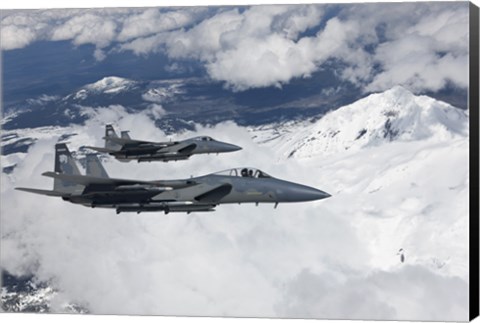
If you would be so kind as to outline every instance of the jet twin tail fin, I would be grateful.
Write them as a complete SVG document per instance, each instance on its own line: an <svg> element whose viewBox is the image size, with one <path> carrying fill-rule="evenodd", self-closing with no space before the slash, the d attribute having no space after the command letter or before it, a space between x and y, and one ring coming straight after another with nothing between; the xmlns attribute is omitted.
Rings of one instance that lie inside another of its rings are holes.
<svg viewBox="0 0 480 323"><path fill-rule="evenodd" d="M105 126L105 137L111 137L118 138L118 137L112 125L110 124L109 124Z"/></svg>
<svg viewBox="0 0 480 323"><path fill-rule="evenodd" d="M81 175L77 165L65 143L60 143L55 145L55 160L54 171L57 173L61 173L71 175ZM82 188L81 186L73 182L72 182L56 178L54 180L54 191L58 192L67 193L72 193L81 190Z"/></svg>
<svg viewBox="0 0 480 323"><path fill-rule="evenodd" d="M75 193L79 193L83 191L85 187L91 184L114 184L118 182L125 182L122 180L111 180L108 175L97 156L93 154L87 154L86 176L81 174L78 167L67 146L64 142L55 145L55 157L54 172L45 172L42 175L54 178L54 185L53 190L48 190L28 188L19 187L14 189L26 192L50 196L65 197L69 196ZM128 183L132 181L124 181ZM136 180L134 183L137 184Z"/></svg>
<svg viewBox="0 0 480 323"><path fill-rule="evenodd" d="M105 137L102 138L105 140L105 149L113 151L117 151L121 150L124 145L131 145L131 144L140 146L144 145L161 144L161 146L167 146L171 143L158 143L140 140L135 140L130 138L129 131L121 131L121 135L122 136L118 137L112 125L106 125L105 132Z"/></svg>
<svg viewBox="0 0 480 323"><path fill-rule="evenodd" d="M55 163L54 168L55 172L61 173L72 174L78 175L80 172L77 165L70 152L66 144L64 143L59 143L55 145Z"/></svg>
<svg viewBox="0 0 480 323"><path fill-rule="evenodd" d="M105 178L109 178L108 174L107 173L96 154L87 154L86 159L86 175L89 176Z"/></svg>
<svg viewBox="0 0 480 323"><path fill-rule="evenodd" d="M116 142L115 143L115 139L119 138L116 133L112 125L110 124L109 124L105 126L105 138L104 136L105 142L105 148L108 149L116 151L120 150L122 147L122 145Z"/></svg>
<svg viewBox="0 0 480 323"><path fill-rule="evenodd" d="M131 139L129 135L129 131L121 131L121 138L126 139Z"/></svg>

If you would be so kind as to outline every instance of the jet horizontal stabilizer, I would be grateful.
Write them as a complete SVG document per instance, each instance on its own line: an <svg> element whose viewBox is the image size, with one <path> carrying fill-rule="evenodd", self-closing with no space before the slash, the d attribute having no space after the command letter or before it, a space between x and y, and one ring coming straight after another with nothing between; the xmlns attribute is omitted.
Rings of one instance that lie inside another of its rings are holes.
<svg viewBox="0 0 480 323"><path fill-rule="evenodd" d="M32 193L50 196L59 197L69 196L70 194L60 192L51 190L44 190L40 189L26 188L18 187L14 189L18 190Z"/></svg>

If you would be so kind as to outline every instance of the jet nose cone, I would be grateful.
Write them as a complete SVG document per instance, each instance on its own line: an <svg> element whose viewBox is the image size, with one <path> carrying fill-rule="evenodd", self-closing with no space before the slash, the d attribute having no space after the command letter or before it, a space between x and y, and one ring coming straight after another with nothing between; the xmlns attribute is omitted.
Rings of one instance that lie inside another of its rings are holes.
<svg viewBox="0 0 480 323"><path fill-rule="evenodd" d="M299 193L304 200L308 200L309 201L323 199L330 197L331 197L331 195L323 191L314 188L308 187L301 189Z"/></svg>
<svg viewBox="0 0 480 323"><path fill-rule="evenodd" d="M221 148L222 152L232 152L237 151L242 149L243 148L236 145L224 143L222 143Z"/></svg>
<svg viewBox="0 0 480 323"><path fill-rule="evenodd" d="M280 199L281 199L287 202L297 202L318 200L327 198L331 196L331 195L323 191L307 186L296 184L290 183L287 188L286 186L279 195Z"/></svg>

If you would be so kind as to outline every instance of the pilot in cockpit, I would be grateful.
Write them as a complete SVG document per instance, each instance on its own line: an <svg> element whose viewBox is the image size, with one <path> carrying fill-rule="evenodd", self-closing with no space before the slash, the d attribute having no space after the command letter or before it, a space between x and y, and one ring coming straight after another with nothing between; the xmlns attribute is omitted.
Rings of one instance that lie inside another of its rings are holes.
<svg viewBox="0 0 480 323"><path fill-rule="evenodd" d="M248 177L248 172L247 168L245 168L241 170L241 176L244 177Z"/></svg>

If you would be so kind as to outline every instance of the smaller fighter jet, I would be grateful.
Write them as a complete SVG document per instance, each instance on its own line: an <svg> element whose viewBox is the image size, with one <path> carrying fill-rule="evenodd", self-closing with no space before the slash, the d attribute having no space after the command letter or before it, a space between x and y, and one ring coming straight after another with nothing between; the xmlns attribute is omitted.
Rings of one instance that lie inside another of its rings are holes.
<svg viewBox="0 0 480 323"><path fill-rule="evenodd" d="M66 201L88 207L112 208L116 210L117 214L123 212L187 212L205 212L214 211L215 207L221 204L242 203L272 203L276 206L281 203L314 201L331 197L328 193L311 187L275 178L260 170L253 168L243 167L186 179L160 180L151 181L110 178L96 155L92 154L87 155L86 162L86 174L82 176L76 163L65 144L56 144L56 148L54 172L46 172L41 174L54 179L53 190L48 190L16 187L17 190L43 195L59 197Z"/></svg>
<svg viewBox="0 0 480 323"><path fill-rule="evenodd" d="M140 162L163 161L163 162L183 160L189 159L190 156L197 154L224 153L237 151L242 149L241 147L231 144L214 140L213 138L206 136L196 137L180 141L160 142L155 142L131 139L127 131L122 131L120 137L118 137L112 125L106 125L105 134L105 147L99 147L85 146L87 148L114 156L118 161L127 162L134 160Z"/></svg>

